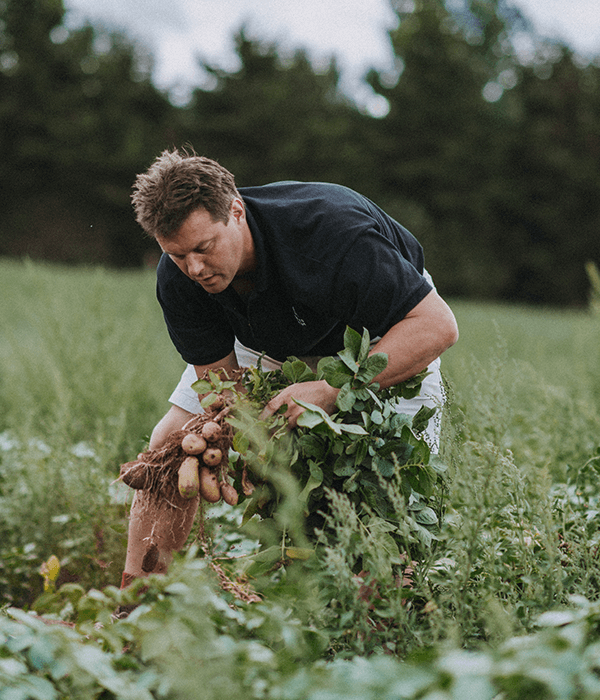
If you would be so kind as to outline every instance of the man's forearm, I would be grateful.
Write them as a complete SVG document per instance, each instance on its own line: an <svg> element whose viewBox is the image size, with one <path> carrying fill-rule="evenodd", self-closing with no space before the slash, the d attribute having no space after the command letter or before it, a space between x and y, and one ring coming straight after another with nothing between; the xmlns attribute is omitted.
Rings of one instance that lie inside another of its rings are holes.
<svg viewBox="0 0 600 700"><path fill-rule="evenodd" d="M413 377L424 369L447 349L455 343L458 338L458 330L453 313L448 306L434 290L404 318L390 329L372 349L372 353L382 352L388 355L388 364L385 370L374 379L383 388L387 388Z"/></svg>

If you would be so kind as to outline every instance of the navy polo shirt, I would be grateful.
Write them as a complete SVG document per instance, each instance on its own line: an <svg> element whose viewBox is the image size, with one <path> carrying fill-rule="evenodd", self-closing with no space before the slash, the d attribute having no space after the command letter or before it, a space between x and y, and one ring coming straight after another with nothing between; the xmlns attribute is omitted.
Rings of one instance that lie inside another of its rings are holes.
<svg viewBox="0 0 600 700"><path fill-rule="evenodd" d="M414 236L367 198L344 186L322 183L282 182L239 189L245 203L247 220L255 244L257 267L253 275L254 289L247 299L242 299L231 286L218 294L210 294L183 273L167 255L163 255L158 266L157 293L171 339L184 360L190 364L203 365L218 361L233 351L235 336L245 346L283 362L288 356L333 355L343 348L343 335L347 325L361 332L366 327L372 337L382 336L420 302L433 289L423 276L423 250Z"/></svg>

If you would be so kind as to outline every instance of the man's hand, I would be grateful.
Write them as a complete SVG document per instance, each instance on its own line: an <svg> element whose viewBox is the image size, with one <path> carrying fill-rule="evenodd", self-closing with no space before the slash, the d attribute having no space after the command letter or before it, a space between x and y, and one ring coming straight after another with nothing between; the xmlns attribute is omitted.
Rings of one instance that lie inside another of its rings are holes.
<svg viewBox="0 0 600 700"><path fill-rule="evenodd" d="M339 390L332 387L324 380L297 383L289 386L268 402L261 414L260 418L264 419L276 413L286 403L288 408L284 414L290 427L296 427L298 418L305 409L297 404L294 399L319 406L329 414L333 413L335 409L335 403Z"/></svg>

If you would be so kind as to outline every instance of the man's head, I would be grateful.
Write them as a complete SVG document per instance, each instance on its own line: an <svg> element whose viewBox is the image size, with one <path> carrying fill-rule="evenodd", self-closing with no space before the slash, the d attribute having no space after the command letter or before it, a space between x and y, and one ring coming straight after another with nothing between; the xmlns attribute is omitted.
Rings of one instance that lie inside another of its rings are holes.
<svg viewBox="0 0 600 700"><path fill-rule="evenodd" d="M155 238L167 238L177 231L192 212L202 209L208 213L213 221L227 223L234 198L239 197L232 174L216 162L210 159L174 149L173 151L165 151L159 156L145 173L138 175L134 185L132 199L137 221L148 235Z"/></svg>

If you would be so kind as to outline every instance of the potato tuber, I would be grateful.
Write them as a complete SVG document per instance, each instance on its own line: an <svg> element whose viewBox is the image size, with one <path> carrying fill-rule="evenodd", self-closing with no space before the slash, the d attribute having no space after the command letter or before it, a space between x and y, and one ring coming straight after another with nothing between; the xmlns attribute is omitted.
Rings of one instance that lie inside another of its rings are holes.
<svg viewBox="0 0 600 700"><path fill-rule="evenodd" d="M141 567L143 572L148 573L152 573L157 565L159 561L159 557L160 553L157 544L153 543L148 549L145 554L142 561Z"/></svg>
<svg viewBox="0 0 600 700"><path fill-rule="evenodd" d="M222 453L220 449L212 447L208 447L202 455L202 459L205 464L210 467L214 467L220 464L222 459Z"/></svg>
<svg viewBox="0 0 600 700"><path fill-rule="evenodd" d="M125 484L134 489L139 490L143 489L146 487L149 475L147 465L143 463L135 462L127 462L121 466L120 473L120 478Z"/></svg>
<svg viewBox="0 0 600 700"><path fill-rule="evenodd" d="M219 501L221 497L221 493L216 475L206 467L202 466L199 473L200 487L200 494L205 500L211 503L215 503Z"/></svg>
<svg viewBox="0 0 600 700"><path fill-rule="evenodd" d="M215 395L213 400L209 407L211 411L216 412L221 410L225 407L225 402L223 397L219 395Z"/></svg>
<svg viewBox="0 0 600 700"><path fill-rule="evenodd" d="M233 506L237 505L239 497L237 492L233 485L227 482L223 482L220 487L221 496L225 502L229 505Z"/></svg>
<svg viewBox="0 0 600 700"><path fill-rule="evenodd" d="M178 471L178 486L179 492L183 498L191 499L197 496L200 488L199 471L199 462L196 456L188 456L183 461Z"/></svg>
<svg viewBox="0 0 600 700"><path fill-rule="evenodd" d="M212 421L207 421L202 427L201 435L208 443L215 442L220 438L222 433L222 429L218 422Z"/></svg>
<svg viewBox="0 0 600 700"><path fill-rule="evenodd" d="M196 433L189 433L183 437L181 444L182 449L188 454L193 455L201 454L207 448L207 442L202 436Z"/></svg>

